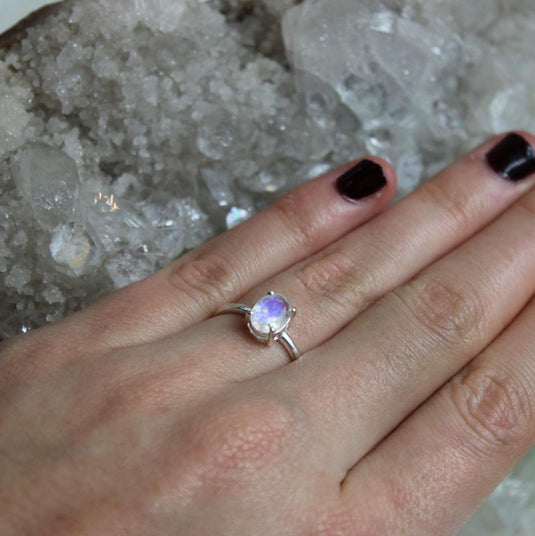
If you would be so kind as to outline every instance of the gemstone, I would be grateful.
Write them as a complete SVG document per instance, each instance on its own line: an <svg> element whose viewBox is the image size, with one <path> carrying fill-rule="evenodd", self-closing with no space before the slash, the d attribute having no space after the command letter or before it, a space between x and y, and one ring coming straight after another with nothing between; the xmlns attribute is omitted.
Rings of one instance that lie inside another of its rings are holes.
<svg viewBox="0 0 535 536"><path fill-rule="evenodd" d="M255 304L251 311L249 324L255 334L262 336L269 337L270 329L276 334L280 334L288 325L294 314L294 310L287 300L282 295L273 294L263 298Z"/></svg>

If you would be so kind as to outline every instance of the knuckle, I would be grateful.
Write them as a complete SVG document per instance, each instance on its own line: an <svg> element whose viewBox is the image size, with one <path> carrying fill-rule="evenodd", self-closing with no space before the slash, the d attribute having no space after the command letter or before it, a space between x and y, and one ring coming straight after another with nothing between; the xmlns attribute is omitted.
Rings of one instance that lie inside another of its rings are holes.
<svg viewBox="0 0 535 536"><path fill-rule="evenodd" d="M98 422L115 423L134 413L138 415L150 407L150 401L154 399L155 384L144 378L132 377L123 378L117 371L108 369L108 375L107 382L101 394L98 398L96 414Z"/></svg>
<svg viewBox="0 0 535 536"><path fill-rule="evenodd" d="M422 193L430 199L432 203L438 207L440 211L445 212L453 221L457 226L463 226L470 221L473 210L468 206L469 198L461 196L459 189L451 188L443 181L437 180L429 180L422 187Z"/></svg>
<svg viewBox="0 0 535 536"><path fill-rule="evenodd" d="M211 482L215 479L225 481L239 479L248 473L254 473L274 466L273 462L287 455L288 451L294 448L304 424L302 408L295 403L289 403L264 399L249 399L240 403L236 400L216 405L212 404L206 411L201 420L196 419L193 424L191 452L195 453L197 463Z"/></svg>
<svg viewBox="0 0 535 536"><path fill-rule="evenodd" d="M348 276L352 269L353 263L351 259L345 254L339 251L334 251L318 259L313 260L298 268L294 275L307 291L320 297L334 296L338 291L339 287L347 280Z"/></svg>
<svg viewBox="0 0 535 536"><path fill-rule="evenodd" d="M476 447L480 450L487 451L489 446L508 449L517 447L526 441L529 428L533 420L533 402L522 382L515 379L511 374L485 368L472 366L450 383L449 393L456 408L469 431L473 435Z"/></svg>
<svg viewBox="0 0 535 536"><path fill-rule="evenodd" d="M306 263L298 268L294 273L295 278L304 288L307 292L321 299L327 299L339 308L345 309L364 308L372 299L378 286L369 270L360 270L357 265L357 261L341 250L336 250ZM357 282L355 274L361 277Z"/></svg>
<svg viewBox="0 0 535 536"><path fill-rule="evenodd" d="M232 266L231 262L219 254L213 252L208 254L203 254L197 258L185 263L178 262L177 266L171 270L169 277L172 286L189 296L197 302L205 302L210 305L217 301L217 302L226 300L233 293L237 271Z"/></svg>
<svg viewBox="0 0 535 536"><path fill-rule="evenodd" d="M295 242L297 247L305 250L309 250L313 247L317 240L318 232L318 222L307 208L306 202L295 192L290 192L275 202L272 207L278 218L282 221L288 232Z"/></svg>
<svg viewBox="0 0 535 536"><path fill-rule="evenodd" d="M482 324L484 320L484 308L478 292L465 282L459 283L450 277L443 277L424 275L394 290L393 294L410 310L412 316L421 324L441 340L449 344L456 343L460 340L468 342L479 338Z"/></svg>
<svg viewBox="0 0 535 536"><path fill-rule="evenodd" d="M206 382L201 369L191 367L191 361L188 355L183 355L185 363L178 363L154 371L134 368L129 360L110 361L106 366L105 378L100 385L101 393L99 397L95 397L96 412L98 416L98 421L112 423L134 415L140 417L157 413L165 413L171 410L178 411L188 406L192 400L198 401L203 395ZM90 370L86 375L89 380L93 374L97 376L102 375L102 369L96 371ZM88 382L90 389L99 384L97 380Z"/></svg>
<svg viewBox="0 0 535 536"><path fill-rule="evenodd" d="M517 202L517 208L524 211L524 213L527 213L528 217L532 220L535 215L535 196L531 192L526 195Z"/></svg>

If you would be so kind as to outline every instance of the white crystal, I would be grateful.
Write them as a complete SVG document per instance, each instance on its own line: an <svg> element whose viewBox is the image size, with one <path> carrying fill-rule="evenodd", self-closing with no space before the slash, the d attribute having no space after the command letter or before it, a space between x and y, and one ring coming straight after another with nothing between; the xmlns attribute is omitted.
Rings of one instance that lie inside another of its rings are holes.
<svg viewBox="0 0 535 536"><path fill-rule="evenodd" d="M47 229L52 229L60 223L65 223L72 220L74 213L79 190L79 181L77 168L75 162L64 153L56 148L40 143L28 145L19 151L15 158L14 176L18 189L31 208L32 214L41 226Z"/></svg>
<svg viewBox="0 0 535 536"><path fill-rule="evenodd" d="M10 243L11 246L16 247L26 247L27 243L28 243L28 239L27 235L25 231L21 229L15 234Z"/></svg>
<svg viewBox="0 0 535 536"><path fill-rule="evenodd" d="M235 197L230 187L230 180L227 174L216 170L212 168L203 168L201 171L201 175L211 195L217 202L221 206L227 206L235 201Z"/></svg>
<svg viewBox="0 0 535 536"><path fill-rule="evenodd" d="M100 259L100 249L94 240L83 226L76 224L67 224L58 227L53 234L49 246L50 254L53 260L66 270L69 275L78 276L84 275L94 270L98 264Z"/></svg>
<svg viewBox="0 0 535 536"><path fill-rule="evenodd" d="M261 193L274 193L283 189L288 184L288 165L283 162L278 161L266 169L264 169L258 174L241 180L240 183L243 187L252 192Z"/></svg>
<svg viewBox="0 0 535 536"><path fill-rule="evenodd" d="M20 147L24 140L24 132L30 122L31 117L26 110L27 99L31 98L31 92L27 86L19 81L11 83L14 87L5 88L8 75L7 69L4 63L0 60L0 82L3 94L0 98L0 116L2 119L0 122L0 158L1 158Z"/></svg>
<svg viewBox="0 0 535 536"><path fill-rule="evenodd" d="M226 223L227 229L232 229L246 220L252 215L250 210L238 207L232 207L226 217Z"/></svg>
<svg viewBox="0 0 535 536"><path fill-rule="evenodd" d="M42 290L42 295L46 302L50 304L63 303L65 302L65 297L58 287L54 286L55 285L51 285Z"/></svg>
<svg viewBox="0 0 535 536"><path fill-rule="evenodd" d="M213 160L219 160L239 157L247 154L248 147L254 142L255 132L247 118L235 116L223 109L219 111L211 113L204 118L198 132L197 145L202 154Z"/></svg>
<svg viewBox="0 0 535 536"><path fill-rule="evenodd" d="M14 265L11 269L5 280L5 285L16 290L21 293L23 289L31 280L31 270L24 266L20 265Z"/></svg>
<svg viewBox="0 0 535 536"><path fill-rule="evenodd" d="M125 251L115 255L107 260L105 264L105 268L109 276L113 282L116 288L120 288L136 282L152 274L155 268L155 262L148 255L141 252L135 252Z"/></svg>

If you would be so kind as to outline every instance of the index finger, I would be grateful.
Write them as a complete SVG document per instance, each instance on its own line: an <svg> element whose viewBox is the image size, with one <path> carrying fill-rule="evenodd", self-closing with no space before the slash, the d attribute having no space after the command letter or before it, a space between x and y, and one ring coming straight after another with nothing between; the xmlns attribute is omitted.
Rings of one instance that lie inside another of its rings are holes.
<svg viewBox="0 0 535 536"><path fill-rule="evenodd" d="M73 348L106 349L149 342L181 331L209 317L224 303L232 302L263 281L323 248L328 244L365 222L388 205L396 190L396 174L387 162L377 158L371 158L350 163L299 186L247 221L183 256L153 276L124 288L47 330L49 334L50 344L54 345L60 328L71 333ZM344 177L352 180L351 200L337 189L337 180ZM44 335L40 329L40 345ZM64 337L60 343L65 350Z"/></svg>

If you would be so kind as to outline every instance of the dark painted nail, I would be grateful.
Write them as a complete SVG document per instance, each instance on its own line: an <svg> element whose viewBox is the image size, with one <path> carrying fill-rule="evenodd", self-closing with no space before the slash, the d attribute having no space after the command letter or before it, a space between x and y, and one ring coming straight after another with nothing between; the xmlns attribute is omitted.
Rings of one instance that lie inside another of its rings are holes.
<svg viewBox="0 0 535 536"><path fill-rule="evenodd" d="M372 195L378 192L386 186L387 181L381 166L374 162L369 160L363 160L354 167L338 178L336 183L338 191L345 197L352 200L359 200Z"/></svg>
<svg viewBox="0 0 535 536"><path fill-rule="evenodd" d="M487 154L487 160L492 169L505 178L512 181L518 181L530 175L535 172L535 151L531 145L521 136L513 133L507 136L495 147Z"/></svg>

